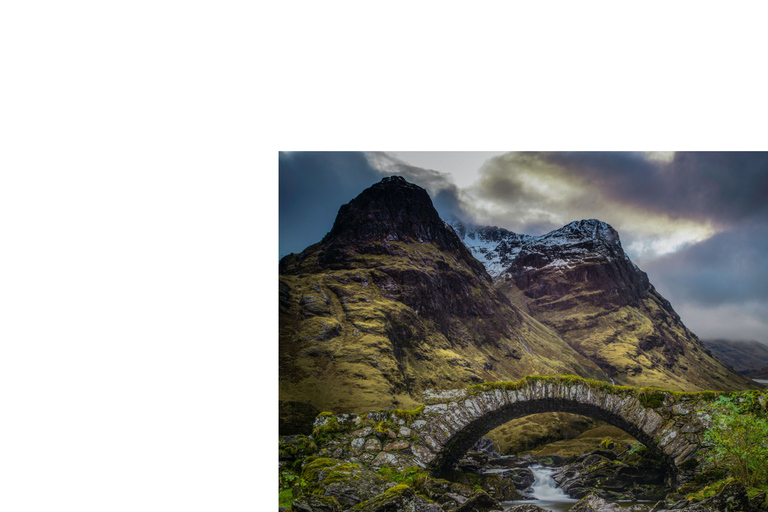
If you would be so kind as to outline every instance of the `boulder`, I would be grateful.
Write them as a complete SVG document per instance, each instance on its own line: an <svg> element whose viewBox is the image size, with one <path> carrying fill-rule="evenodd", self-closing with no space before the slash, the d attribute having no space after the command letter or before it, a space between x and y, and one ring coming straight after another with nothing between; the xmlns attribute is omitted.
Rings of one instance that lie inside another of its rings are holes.
<svg viewBox="0 0 768 512"><path fill-rule="evenodd" d="M387 490L383 493L371 499L359 504L354 508L355 512L440 512L443 510L439 506L424 499L416 495L412 488L405 484L401 484Z"/></svg>
<svg viewBox="0 0 768 512"><path fill-rule="evenodd" d="M426 495L430 500L436 501L451 490L452 483L444 479L440 479L426 478L418 484L418 489L420 493Z"/></svg>
<svg viewBox="0 0 768 512"><path fill-rule="evenodd" d="M459 471L467 473L477 473L483 466L487 465L489 458L485 453L474 451L469 451L456 465L456 467Z"/></svg>
<svg viewBox="0 0 768 512"><path fill-rule="evenodd" d="M507 509L507 512L549 512L549 510L537 506L532 504L524 504L513 506Z"/></svg>
<svg viewBox="0 0 768 512"><path fill-rule="evenodd" d="M662 498L667 489L664 485L664 472L657 469L655 461L647 460L651 455L645 452L628 455L622 454L617 456L606 450L598 450L578 457L556 470L552 476L557 485L572 498L580 499L592 492L605 499L612 500L637 499L649 500Z"/></svg>
<svg viewBox="0 0 768 512"><path fill-rule="evenodd" d="M487 474L481 476L481 487L492 497L500 501L511 501L523 499L521 495L519 494L513 481L509 479L502 478L499 474Z"/></svg>
<svg viewBox="0 0 768 512"><path fill-rule="evenodd" d="M444 511L453 511L459 506L465 502L468 498L464 496L454 493L446 492L440 496L438 502L441 506Z"/></svg>
<svg viewBox="0 0 768 512"><path fill-rule="evenodd" d="M308 494L305 494L293 501L290 511L296 512L341 512L342 509L337 501L333 497Z"/></svg>
<svg viewBox="0 0 768 512"><path fill-rule="evenodd" d="M622 508L617 504L608 502L594 493L590 493L579 501L571 508L571 512L621 512Z"/></svg>
<svg viewBox="0 0 768 512"><path fill-rule="evenodd" d="M369 500L383 493L391 487L395 486L394 482L388 481L372 471L362 468L358 465L331 458L317 458L305 463L302 469L302 476L307 483L304 495L318 494L333 498L344 509L350 508L361 502Z"/></svg>
<svg viewBox="0 0 768 512"><path fill-rule="evenodd" d="M535 457L535 462L545 466L556 467L562 466L569 459L561 455L549 454Z"/></svg>
<svg viewBox="0 0 768 512"><path fill-rule="evenodd" d="M495 499L482 490L478 490L468 499L465 502L455 509L455 512L483 512L502 511L504 507Z"/></svg>
<svg viewBox="0 0 768 512"><path fill-rule="evenodd" d="M733 481L726 484L718 494L700 501L699 505L704 507L723 512L727 512L746 511L751 510L749 500L743 484Z"/></svg>
<svg viewBox="0 0 768 512"><path fill-rule="evenodd" d="M516 469L512 469L498 473L497 473L501 478L511 480L517 490L521 490L521 491L529 489L535 480L535 476L531 470L527 468L520 468Z"/></svg>

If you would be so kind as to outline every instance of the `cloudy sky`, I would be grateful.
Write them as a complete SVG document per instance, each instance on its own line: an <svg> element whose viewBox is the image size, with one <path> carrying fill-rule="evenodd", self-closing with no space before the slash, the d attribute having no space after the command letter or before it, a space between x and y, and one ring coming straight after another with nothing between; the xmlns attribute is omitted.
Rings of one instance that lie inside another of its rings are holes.
<svg viewBox="0 0 768 512"><path fill-rule="evenodd" d="M611 224L619 233L625 250L679 313L688 327L703 338L752 339L768 343L768 153L580 152L575 153L433 152L351 152L347 153L281 153L279 183L280 256L299 251L320 240L331 227L339 207L384 176L398 174L428 190L438 211L445 218L452 215L482 225L495 225L520 233L536 235L554 230L574 220L596 218Z"/></svg>

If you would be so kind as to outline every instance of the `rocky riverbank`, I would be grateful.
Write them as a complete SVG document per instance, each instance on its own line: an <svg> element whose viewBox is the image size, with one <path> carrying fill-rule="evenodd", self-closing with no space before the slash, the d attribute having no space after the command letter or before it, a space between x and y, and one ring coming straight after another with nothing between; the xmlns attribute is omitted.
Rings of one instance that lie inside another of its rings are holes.
<svg viewBox="0 0 768 512"><path fill-rule="evenodd" d="M765 506L765 493L749 498L743 487L732 481L723 481L709 489L710 480L723 476L721 472L702 477L699 482L688 484L678 491L689 494L674 493L664 484L667 480L664 470L642 445L631 446L606 438L599 449L577 456L563 457L558 455L509 457L500 457L491 442L481 442L463 458L446 478L434 478L423 468L376 467L370 464L317 455L318 449L310 435L282 437L280 456L281 510L312 512L489 512L494 511L537 512L543 510L531 496L535 477L531 467L543 465L554 468L552 478L560 489L578 501L570 510L574 512L660 512L666 510L768 512ZM622 509L615 501L638 500L649 502Z"/></svg>

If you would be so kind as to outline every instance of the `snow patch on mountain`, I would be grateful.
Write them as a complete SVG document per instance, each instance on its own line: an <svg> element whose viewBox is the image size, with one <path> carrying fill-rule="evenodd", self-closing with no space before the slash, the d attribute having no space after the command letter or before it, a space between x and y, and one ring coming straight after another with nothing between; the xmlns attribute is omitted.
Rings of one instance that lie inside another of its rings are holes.
<svg viewBox="0 0 768 512"><path fill-rule="evenodd" d="M547 262L544 267L566 270L589 259L598 257L611 261L615 259L630 260L621 247L618 233L608 223L595 219L575 221L563 227L540 236L518 234L502 228L465 224L454 217L447 222L454 230L476 259L480 261L494 280L502 276L521 253L527 256L536 255Z"/></svg>
<svg viewBox="0 0 768 512"><path fill-rule="evenodd" d="M535 237L528 235L514 233L503 228L466 224L453 217L447 224L452 227L461 240L477 260L483 264L490 275L495 278L503 273L513 261L525 243Z"/></svg>

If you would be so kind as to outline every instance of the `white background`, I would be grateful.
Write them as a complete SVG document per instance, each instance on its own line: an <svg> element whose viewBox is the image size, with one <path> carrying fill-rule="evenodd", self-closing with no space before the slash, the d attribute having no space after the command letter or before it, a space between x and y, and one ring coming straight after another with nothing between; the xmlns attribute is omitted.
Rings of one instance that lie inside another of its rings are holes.
<svg viewBox="0 0 768 512"><path fill-rule="evenodd" d="M0 10L0 278L0 508L11 511L274 510L277 506L277 156L279 150L622 150L765 149L764 14L755 3L643 2L452 3L448 2L211 2L141 1L125 2L57 1L4 2Z"/></svg>

